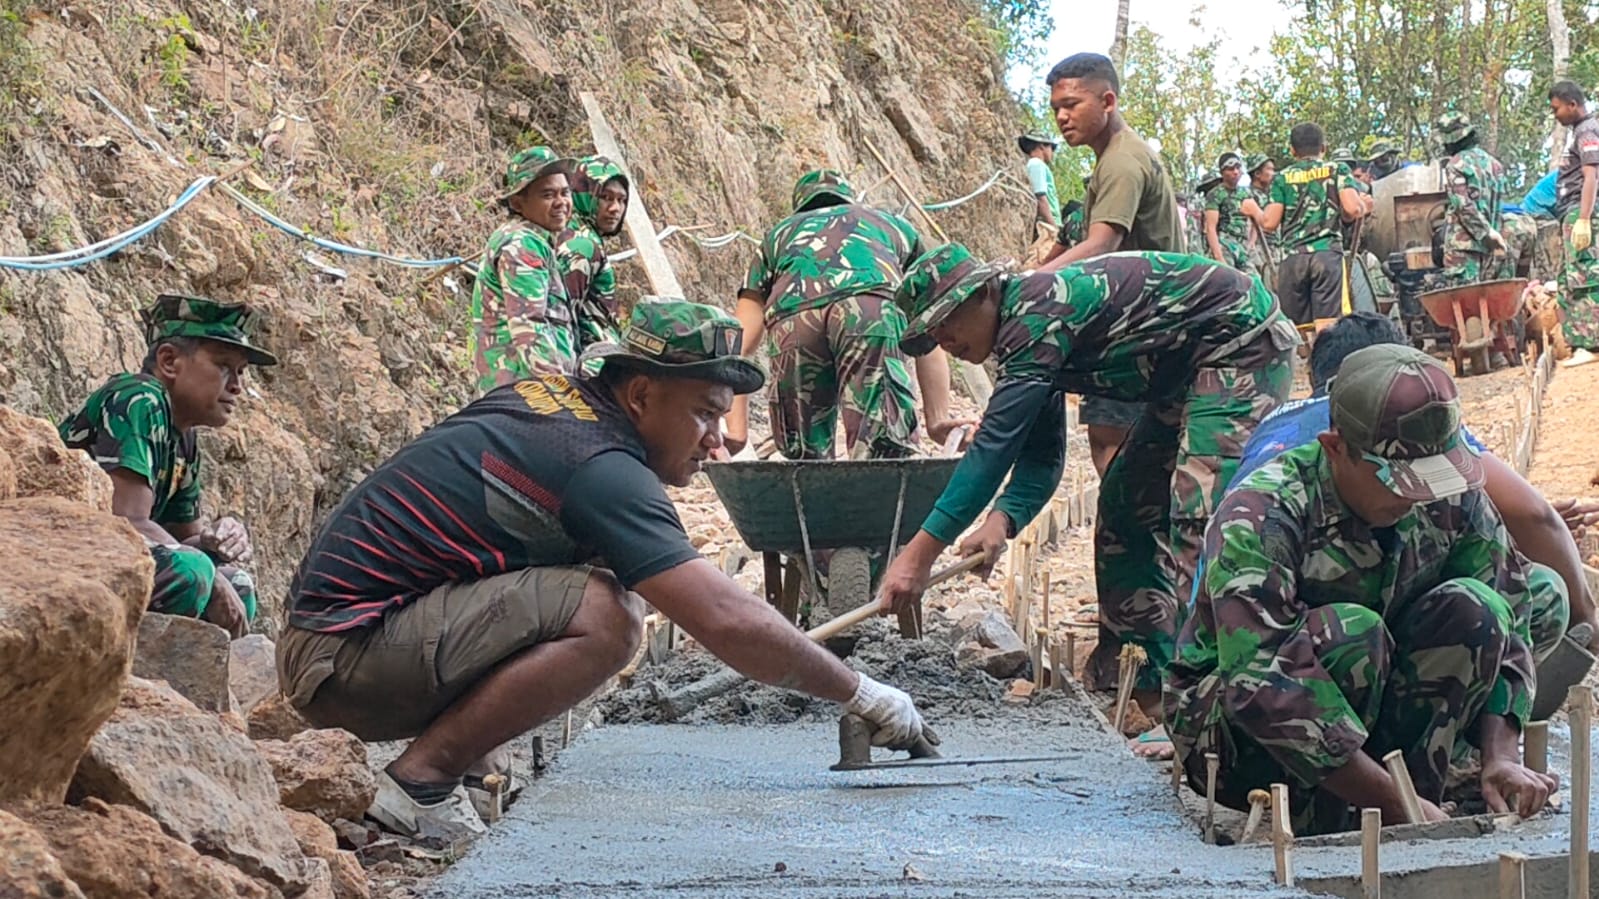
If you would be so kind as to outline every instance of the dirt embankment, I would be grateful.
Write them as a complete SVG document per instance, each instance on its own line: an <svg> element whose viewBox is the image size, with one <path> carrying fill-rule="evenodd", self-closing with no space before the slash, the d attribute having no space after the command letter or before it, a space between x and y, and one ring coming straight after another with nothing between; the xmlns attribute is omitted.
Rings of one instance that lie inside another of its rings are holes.
<svg viewBox="0 0 1599 899"><path fill-rule="evenodd" d="M327 239L418 257L471 256L499 219L491 199L510 149L544 141L578 154L592 151L578 91L597 95L626 151L655 223L757 232L787 212L790 184L805 167L833 164L870 185L884 174L865 147L869 140L924 199L962 195L1015 158L1011 140L1018 116L970 0L810 0L560 4L418 0L168 4L144 0L0 3L0 251L9 256L48 254L89 244L149 219L197 178L251 165L229 181L266 209ZM471 397L465 336L470 287L466 278L336 256L294 241L211 190L149 237L103 263L49 274L0 269L0 399L23 411L58 420L109 374L138 366L144 351L135 313L161 292L188 292L256 303L268 313L263 338L284 364L251 375L249 398L232 425L203 437L207 511L241 516L253 527L268 629L290 575L322 514L383 457ZM1001 189L939 217L950 234L991 255L1015 253L1029 204ZM747 241L714 251L673 239L666 247L691 298L727 303L752 252ZM153 150L131 134L93 94L103 95L157 143ZM643 273L629 262L620 269L625 301L645 292ZM882 182L869 199L899 209L892 185Z"/></svg>

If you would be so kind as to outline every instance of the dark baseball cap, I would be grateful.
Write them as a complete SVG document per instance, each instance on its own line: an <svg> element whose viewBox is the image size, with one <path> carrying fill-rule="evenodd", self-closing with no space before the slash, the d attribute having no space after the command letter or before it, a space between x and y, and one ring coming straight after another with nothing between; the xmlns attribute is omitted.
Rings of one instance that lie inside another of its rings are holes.
<svg viewBox="0 0 1599 899"><path fill-rule="evenodd" d="M1377 345L1360 350L1346 357L1329 389L1331 424L1350 446L1378 466L1378 478L1397 495L1420 503L1447 498L1483 486L1486 474L1477 453L1461 439L1461 411L1457 387L1443 366L1425 353L1404 345Z"/></svg>

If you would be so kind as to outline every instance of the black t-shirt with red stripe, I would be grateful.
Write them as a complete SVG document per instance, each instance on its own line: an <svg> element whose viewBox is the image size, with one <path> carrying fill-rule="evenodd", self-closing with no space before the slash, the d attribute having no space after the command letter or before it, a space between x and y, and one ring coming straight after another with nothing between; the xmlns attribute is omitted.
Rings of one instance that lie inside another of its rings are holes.
<svg viewBox="0 0 1599 899"><path fill-rule="evenodd" d="M658 478L646 467L644 446L632 424L599 383L547 375L498 388L420 436L372 472L330 515L304 557L290 588L289 624L309 630L335 632L372 626L386 613L445 584L467 582L527 568L592 562L606 566L628 587L698 556Z"/></svg>

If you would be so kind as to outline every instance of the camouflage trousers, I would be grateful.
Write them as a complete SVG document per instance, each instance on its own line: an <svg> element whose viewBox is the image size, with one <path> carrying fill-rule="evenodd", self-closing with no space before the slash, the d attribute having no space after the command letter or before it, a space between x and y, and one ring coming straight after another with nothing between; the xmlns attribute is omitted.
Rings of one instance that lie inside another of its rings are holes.
<svg viewBox="0 0 1599 899"><path fill-rule="evenodd" d="M1103 672L1125 641L1140 646L1149 657L1139 676L1139 689L1158 690L1165 670L1171 660L1208 519L1238 469L1244 445L1261 420L1287 397L1291 388L1291 350L1282 350L1261 369L1200 368L1188 393L1171 401L1149 404L1128 435L1101 483L1094 538L1096 584L1099 603L1099 642L1094 651L1094 669Z"/></svg>
<svg viewBox="0 0 1599 899"><path fill-rule="evenodd" d="M1507 264L1513 269L1514 263L1506 256L1499 256L1489 252L1479 252L1453 247L1446 245L1443 254L1443 278L1451 287L1510 277L1506 272Z"/></svg>
<svg viewBox="0 0 1599 899"><path fill-rule="evenodd" d="M1599 245L1592 245L1578 253L1571 246L1571 232L1581 210L1573 209L1565 218L1563 228L1565 256L1558 301L1562 314L1562 329L1565 340L1572 349L1599 350Z"/></svg>
<svg viewBox="0 0 1599 899"><path fill-rule="evenodd" d="M1304 617L1298 639L1309 640L1330 684L1360 719L1369 736L1361 750L1377 760L1394 749L1401 750L1420 796L1436 803L1441 800L1450 760L1490 696L1513 624L1513 613L1506 600L1481 581L1463 578L1445 581L1385 618L1377 611L1351 602L1314 607ZM1320 788L1315 774L1337 765L1305 723L1283 718L1268 738L1259 739L1230 726L1226 705L1231 702L1271 702L1271 687L1257 684L1258 695L1240 698L1241 685L1223 683L1214 673L1187 690L1165 696L1168 729L1190 785L1203 791L1207 778L1205 753L1216 753L1220 761L1216 800L1229 808L1246 810L1248 792L1279 782L1288 784L1295 833L1309 835L1349 829L1353 819L1347 802Z"/></svg>
<svg viewBox="0 0 1599 899"><path fill-rule="evenodd" d="M841 414L849 458L901 458L915 451L915 396L905 356L898 346L907 321L890 296L863 294L836 301L824 307L804 310L769 323L765 342L771 376L769 389L771 429L779 451L789 459L828 459L834 457L835 431Z"/></svg>
<svg viewBox="0 0 1599 899"><path fill-rule="evenodd" d="M1228 234L1218 234L1218 241L1222 249L1223 258L1218 260L1240 271L1250 274L1254 274L1258 271L1253 264L1250 252L1244 241Z"/></svg>
<svg viewBox="0 0 1599 899"><path fill-rule="evenodd" d="M149 547L155 566L154 580L149 610L160 613L197 618L202 616L212 597L214 578L221 576L230 582L243 603L247 620L254 620L257 606L254 580L247 571L232 565L218 565L202 550L186 546L175 548L151 543Z"/></svg>
<svg viewBox="0 0 1599 899"><path fill-rule="evenodd" d="M599 357L582 360L582 352L592 346L604 343L622 343L621 329L614 314L595 298L585 297L576 308L579 369L581 374L591 377L598 374L605 360Z"/></svg>

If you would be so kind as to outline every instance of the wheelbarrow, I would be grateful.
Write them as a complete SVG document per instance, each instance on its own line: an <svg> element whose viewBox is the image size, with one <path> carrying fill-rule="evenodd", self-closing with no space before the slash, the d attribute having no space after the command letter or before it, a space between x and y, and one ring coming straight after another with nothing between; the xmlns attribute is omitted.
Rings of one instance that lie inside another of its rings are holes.
<svg viewBox="0 0 1599 899"><path fill-rule="evenodd" d="M959 457L937 457L888 460L785 460L709 463L704 469L739 534L750 549L763 554L765 598L792 622L809 617L808 606L826 596L830 608L848 608L869 602L876 588L872 557L888 560L920 527L953 474ZM920 608L900 613L900 633L913 638L921 634ZM832 550L824 589L817 562L818 552Z"/></svg>
<svg viewBox="0 0 1599 899"><path fill-rule="evenodd" d="M1515 365L1521 365L1523 336L1516 320L1527 279L1499 279L1421 293L1419 299L1429 316L1440 326L1450 329L1455 377L1464 377L1466 357L1471 357L1472 374L1484 374L1491 370L1490 352L1501 352Z"/></svg>

